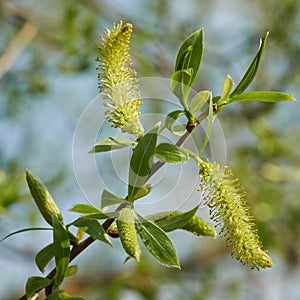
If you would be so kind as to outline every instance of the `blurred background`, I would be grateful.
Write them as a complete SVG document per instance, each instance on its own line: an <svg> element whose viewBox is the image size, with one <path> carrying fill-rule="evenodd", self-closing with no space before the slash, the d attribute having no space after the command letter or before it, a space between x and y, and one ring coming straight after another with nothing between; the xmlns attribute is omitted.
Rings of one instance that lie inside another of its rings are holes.
<svg viewBox="0 0 300 300"><path fill-rule="evenodd" d="M68 210L76 203L85 201L74 176L72 161L72 141L77 121L85 108L98 93L96 73L99 37L105 28L121 19L134 25L134 33L132 39L131 52L139 78L151 76L169 78L173 70L176 54L181 43L190 34L203 26L205 32L205 51L203 63L194 89L211 89L214 95L220 94L224 78L229 74L237 83L253 58L261 38L270 29L270 34L260 71L250 90L276 90L294 94L296 99L300 100L300 2L296 0L252 0L205 1L151 0L104 1L98 0L44 0L4 1L0 2L0 138L0 238L15 230L32 226L45 226L32 201L25 183L24 170L28 168L38 175L47 185L67 220L75 217ZM64 288L72 295L84 296L88 299L134 300L139 299L248 299L300 299L299 281L300 245L300 148L299 103L252 103L236 104L226 108L220 117L227 144L227 161L248 192L249 200L265 247L274 260L274 269L259 271L249 270L231 257L222 240L199 238L180 232L170 234L177 247L182 267L181 271L169 269L156 263L149 255L144 254L140 263L131 262L122 265L125 255L121 250L119 241L114 241L114 249L96 242L74 261L79 267L79 272L65 281ZM15 299L23 294L27 277L40 274L34 263L35 254L51 241L51 233L34 231L14 236L0 244L0 299ZM160 106L154 101L153 112L159 112Z"/></svg>

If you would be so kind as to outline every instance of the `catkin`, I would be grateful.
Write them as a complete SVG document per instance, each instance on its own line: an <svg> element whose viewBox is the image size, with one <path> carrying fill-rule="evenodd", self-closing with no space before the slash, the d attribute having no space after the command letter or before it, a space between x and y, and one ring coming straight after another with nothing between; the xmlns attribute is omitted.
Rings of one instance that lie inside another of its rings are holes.
<svg viewBox="0 0 300 300"><path fill-rule="evenodd" d="M128 255L134 258L139 262L141 251L138 240L135 225L135 221L134 210L128 207L125 208L124 208L120 211L118 220L116 222L119 233L120 239L124 249Z"/></svg>
<svg viewBox="0 0 300 300"><path fill-rule="evenodd" d="M215 229L206 221L196 216L191 217L187 222L182 222L181 216L185 213L177 211L171 211L169 212L164 212L160 213L150 216L150 219L154 221L156 225L157 225L166 232L174 231L175 230L180 229L188 231L198 236L202 235L205 236L210 236L215 237L216 233Z"/></svg>
<svg viewBox="0 0 300 300"><path fill-rule="evenodd" d="M56 204L43 182L35 175L28 170L26 170L26 180L32 196L39 210L44 218L47 222L49 224L52 226L52 216L55 215L60 220L62 220L62 216L59 209Z"/></svg>

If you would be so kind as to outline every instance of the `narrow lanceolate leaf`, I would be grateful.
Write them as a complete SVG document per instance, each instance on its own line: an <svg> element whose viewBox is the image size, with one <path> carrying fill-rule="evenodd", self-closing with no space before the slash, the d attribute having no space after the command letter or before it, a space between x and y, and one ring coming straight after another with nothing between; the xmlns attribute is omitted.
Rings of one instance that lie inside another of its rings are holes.
<svg viewBox="0 0 300 300"><path fill-rule="evenodd" d="M48 245L38 252L35 258L36 265L37 265L40 271L44 273L44 270L45 268L54 256L54 249L53 244L50 244Z"/></svg>
<svg viewBox="0 0 300 300"><path fill-rule="evenodd" d="M177 146L169 143L162 143L157 146L156 151L156 155L160 160L165 162L179 164L177 163L182 163L188 160L190 158L189 157L188 153L184 151L184 150Z"/></svg>
<svg viewBox="0 0 300 300"><path fill-rule="evenodd" d="M129 178L128 187L128 201L133 201L137 192L142 188L149 174L151 167L153 163L153 159L155 152L157 137L158 126L155 126L151 131L144 135L138 143L136 147L133 152L130 162Z"/></svg>
<svg viewBox="0 0 300 300"><path fill-rule="evenodd" d="M210 92L205 90L206 91L201 91L196 94L192 100L190 106L189 110L191 114L195 115L202 107L206 104L210 94Z"/></svg>
<svg viewBox="0 0 300 300"><path fill-rule="evenodd" d="M104 242L111 246L113 246L112 245L103 227L99 223L96 219L84 218L80 218L71 223L71 225L72 225L79 228L94 238Z"/></svg>
<svg viewBox="0 0 300 300"><path fill-rule="evenodd" d="M129 139L117 137L110 137L101 140L96 144L95 145L91 151L90 149L90 153L105 152L107 152L124 148L132 145L137 143Z"/></svg>
<svg viewBox="0 0 300 300"><path fill-rule="evenodd" d="M138 240L135 225L135 214L134 209L129 207L125 207L120 211L119 216L116 222L119 233L120 239L124 249L129 256L135 258L138 262L140 258L141 251Z"/></svg>
<svg viewBox="0 0 300 300"><path fill-rule="evenodd" d="M175 126L175 121L186 113L182 110L175 110L177 111L173 111L167 115L164 121L164 126L171 132L176 135L180 136L184 134L186 130L185 126L180 126L179 130L177 129L179 128Z"/></svg>
<svg viewBox="0 0 300 300"><path fill-rule="evenodd" d="M137 231L143 242L148 251L161 263L168 266L178 268L180 269L180 265L178 259L176 250L174 245L172 241L164 231L160 227L149 221L139 216L139 220L136 224Z"/></svg>
<svg viewBox="0 0 300 300"><path fill-rule="evenodd" d="M29 300L36 299L36 292L46 287L52 283L52 280L47 278L35 276L28 278L26 285L26 299Z"/></svg>
<svg viewBox="0 0 300 300"><path fill-rule="evenodd" d="M199 68L202 60L204 46L203 39L203 31L204 30L200 29L187 38L183 43L177 55L174 72L171 77L170 88L173 93L178 97L185 110L188 111L188 107L187 100L193 84L198 73Z"/></svg>
<svg viewBox="0 0 300 300"><path fill-rule="evenodd" d="M265 48L267 37L268 39L269 32L267 32L262 40L261 42L260 40L260 45L256 55L254 59L247 70L239 84L238 84L236 88L231 95L232 97L235 95L243 93L251 83L255 77L259 68L260 64Z"/></svg>
<svg viewBox="0 0 300 300"><path fill-rule="evenodd" d="M84 204L77 204L72 208L70 210L71 212L75 212L83 214L100 213L102 213L101 210L98 209L94 206L88 204L82 203Z"/></svg>
<svg viewBox="0 0 300 300"><path fill-rule="evenodd" d="M52 228L23 228L25 229L18 230L7 235L3 237L0 241L1 242L2 242L8 238L14 235L25 232L29 231L44 230L52 230Z"/></svg>
<svg viewBox="0 0 300 300"><path fill-rule="evenodd" d="M252 92L247 92L242 94L234 95L234 96L230 98L230 102L245 101L251 101L270 102L275 102L292 101L296 101L296 99L292 95L280 92L272 91L254 91Z"/></svg>
<svg viewBox="0 0 300 300"><path fill-rule="evenodd" d="M200 29L187 38L183 43L177 55L175 66L175 71L185 70L191 68L193 71L190 77L183 81L182 83L191 87L193 84L198 73L202 59L203 55L204 45L204 34L203 29Z"/></svg>
<svg viewBox="0 0 300 300"><path fill-rule="evenodd" d="M199 207L200 206L197 206L191 210L186 212L174 211L170 211L158 213L147 217L148 220L152 221L157 225L163 230L166 232L169 232L178 229L182 229L191 219L195 214Z"/></svg>
<svg viewBox="0 0 300 300"><path fill-rule="evenodd" d="M112 193L106 190L103 190L101 197L101 207L102 209L106 207L111 207L109 206L117 205L123 203L127 203L128 201L124 199L119 197Z"/></svg>
<svg viewBox="0 0 300 300"><path fill-rule="evenodd" d="M32 196L40 212L46 221L52 226L52 216L55 215L58 219L62 220L62 216L61 213L56 204L43 182L35 175L28 170L26 170L26 180Z"/></svg>
<svg viewBox="0 0 300 300"><path fill-rule="evenodd" d="M68 266L70 259L70 244L69 239L68 232L61 220L59 220L54 214L53 219L53 241L54 241L53 245L55 258L56 268L56 273L54 281L55 286L59 286L62 282L65 276L65 273L68 267Z"/></svg>
<svg viewBox="0 0 300 300"><path fill-rule="evenodd" d="M56 288L58 289L54 289L52 293L44 299L47 300L85 300L85 298L81 297L74 296L70 296L68 293L63 290Z"/></svg>

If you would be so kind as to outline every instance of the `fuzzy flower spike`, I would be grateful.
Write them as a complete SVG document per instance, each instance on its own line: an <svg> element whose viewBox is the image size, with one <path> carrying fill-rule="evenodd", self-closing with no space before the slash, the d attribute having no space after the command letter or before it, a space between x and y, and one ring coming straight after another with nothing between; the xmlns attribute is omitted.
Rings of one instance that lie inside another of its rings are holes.
<svg viewBox="0 0 300 300"><path fill-rule="evenodd" d="M98 72L99 88L103 98L110 101L104 104L109 108L106 113L108 121L112 123L114 128L121 128L122 131L139 137L143 136L144 130L139 119L140 114L138 110L141 103L138 81L136 77L136 72L132 67L132 62L129 53L129 44L132 31L132 24L127 23L124 26L121 20L118 25L114 24L112 31L108 27L105 31L104 36L100 36L101 44L99 47L100 52Z"/></svg>
<svg viewBox="0 0 300 300"><path fill-rule="evenodd" d="M236 258L244 264L257 269L261 268L272 267L273 263L266 251L262 249L262 245L255 227L254 218L250 213L248 205L246 201L246 195L241 186L238 180L234 178L231 171L228 167L222 168L218 163L209 163L201 161L199 164L200 170L200 178L201 180L200 187L203 192L205 203L209 206L212 219L221 227L221 234L226 237L227 242L231 250L232 256Z"/></svg>

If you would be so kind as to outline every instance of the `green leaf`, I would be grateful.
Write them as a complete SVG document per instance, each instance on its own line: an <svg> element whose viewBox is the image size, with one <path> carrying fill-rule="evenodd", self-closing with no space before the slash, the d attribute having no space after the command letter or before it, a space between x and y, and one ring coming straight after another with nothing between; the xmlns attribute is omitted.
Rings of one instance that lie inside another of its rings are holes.
<svg viewBox="0 0 300 300"><path fill-rule="evenodd" d="M114 218L117 214L117 212L111 212L105 213L105 214L101 212L102 213L96 213L88 214L81 216L81 218L96 219L101 220L105 219Z"/></svg>
<svg viewBox="0 0 300 300"><path fill-rule="evenodd" d="M170 88L173 93L178 97L185 110L188 111L187 100L194 82L199 70L202 59L204 46L203 41L203 31L204 30L200 29L187 38L183 43L177 55L175 66L175 70L171 77ZM178 82L179 84L175 83Z"/></svg>
<svg viewBox="0 0 300 300"><path fill-rule="evenodd" d="M194 69L190 68L189 69L181 70L175 72L171 75L170 80L170 89L173 93L173 94L177 96L183 106L185 110L188 110L187 100L190 92L191 91L191 87L190 86L185 84L185 82L191 81L190 80L192 76L193 70Z"/></svg>
<svg viewBox="0 0 300 300"><path fill-rule="evenodd" d="M45 268L53 257L54 257L54 249L53 244L50 244L48 245L38 252L35 258L36 265L37 265L39 269L43 274Z"/></svg>
<svg viewBox="0 0 300 300"><path fill-rule="evenodd" d="M62 221L58 219L54 214L52 219L53 225L53 235L54 245L53 243L54 252L56 267L56 273L54 281L55 286L58 287L62 282L65 276L65 273L68 267L68 266L70 259L70 244L69 239L68 232Z"/></svg>
<svg viewBox="0 0 300 300"><path fill-rule="evenodd" d="M147 184L143 186L138 190L133 199L134 201L138 199L142 198L149 194L151 190L151 185L149 184Z"/></svg>
<svg viewBox="0 0 300 300"><path fill-rule="evenodd" d="M158 126L155 126L151 131L144 135L138 143L136 147L133 152L130 162L129 178L128 183L128 201L133 202L137 193L143 186L149 174L151 167L153 163L153 159L155 152L156 145L157 139Z"/></svg>
<svg viewBox="0 0 300 300"><path fill-rule="evenodd" d="M115 195L112 193L106 190L103 190L101 197L101 206L102 210L103 208L119 204L124 203L128 203L128 201Z"/></svg>
<svg viewBox="0 0 300 300"><path fill-rule="evenodd" d="M169 232L174 230L183 228L191 219L195 214L197 211L199 207L199 205L197 206L191 210L186 212L172 211L159 213L148 216L147 219L150 220L154 221L156 225L157 225L163 230L166 232Z"/></svg>
<svg viewBox="0 0 300 300"><path fill-rule="evenodd" d="M141 238L144 244L147 249L157 260L163 264L171 267L175 267L181 269L179 264L176 250L174 245L172 241L164 231L156 225L140 216L136 224L137 231Z"/></svg>
<svg viewBox="0 0 300 300"><path fill-rule="evenodd" d="M255 77L259 68L260 64L265 48L267 37L268 39L269 32L267 32L262 40L260 40L260 45L258 49L257 53L254 59L238 85L231 95L231 97L243 93L251 83Z"/></svg>
<svg viewBox="0 0 300 300"><path fill-rule="evenodd" d="M44 299L47 300L85 300L85 298L81 297L71 296L66 292L60 289L54 289L52 293Z"/></svg>
<svg viewBox="0 0 300 300"><path fill-rule="evenodd" d="M21 233L30 231L43 230L52 230L52 228L23 228L25 229L18 230L11 233L7 235L0 240L0 242L2 242L8 238L14 235Z"/></svg>
<svg viewBox="0 0 300 300"><path fill-rule="evenodd" d="M52 280L47 278L36 276L32 276L34 277L29 277L26 283L26 294L27 300L37 299L36 298L36 292L46 287L52 283Z"/></svg>
<svg viewBox="0 0 300 300"><path fill-rule="evenodd" d="M213 108L213 103L211 95L210 94L209 109L209 110L207 118L207 125L206 132L203 144L201 150L200 149L199 154L201 154L204 150L209 140L211 132L213 120L214 119Z"/></svg>
<svg viewBox="0 0 300 300"><path fill-rule="evenodd" d="M177 146L169 143L160 143L156 148L156 157L162 161L170 163L182 163L188 160L189 156L184 150Z"/></svg>
<svg viewBox="0 0 300 300"><path fill-rule="evenodd" d="M248 92L241 94L236 95L230 98L231 103L232 102L243 101L252 101L269 102L273 102L292 101L296 101L296 99L292 95L280 92L270 91L254 91L252 92Z"/></svg>
<svg viewBox="0 0 300 300"><path fill-rule="evenodd" d="M115 150L124 148L132 145L137 143L129 139L118 137L110 137L101 140L94 146L92 150L89 151L89 153L107 152Z"/></svg>
<svg viewBox="0 0 300 300"><path fill-rule="evenodd" d="M230 75L227 75L227 76L224 81L223 87L222 94L217 103L218 105L219 106L220 106L227 103L231 93L234 86L234 83Z"/></svg>
<svg viewBox="0 0 300 300"><path fill-rule="evenodd" d="M175 65L175 72L178 71L189 69L191 68L193 71L190 76L187 76L185 80L181 82L185 85L192 87L199 70L203 55L204 45L204 33L203 29L200 29L187 38L183 43L178 52Z"/></svg>
<svg viewBox="0 0 300 300"><path fill-rule="evenodd" d="M65 277L69 277L75 275L78 271L78 266L76 265L71 265L73 266L69 266L65 274Z"/></svg>
<svg viewBox="0 0 300 300"><path fill-rule="evenodd" d="M89 218L83 217L85 218L80 218L71 223L71 225L72 225L79 228L83 231L87 233L94 238L104 242L111 246L113 246L112 245L105 231L102 226L97 220Z"/></svg>
<svg viewBox="0 0 300 300"><path fill-rule="evenodd" d="M208 97L209 99L210 92L205 90L206 91L201 91L196 94L192 100L190 106L189 110L191 114L195 115L196 114L198 110L200 110L205 103L207 103Z"/></svg>
<svg viewBox="0 0 300 300"><path fill-rule="evenodd" d="M91 205L87 204L77 204L68 211L80 213L83 214L102 213L102 211Z"/></svg>
<svg viewBox="0 0 300 300"><path fill-rule="evenodd" d="M184 134L186 130L185 126L181 125L180 124L180 128L176 127L175 124L176 120L182 116L183 115L185 115L185 111L181 110L177 110L169 113L165 118L164 122L164 126L171 132L176 135L180 136Z"/></svg>

